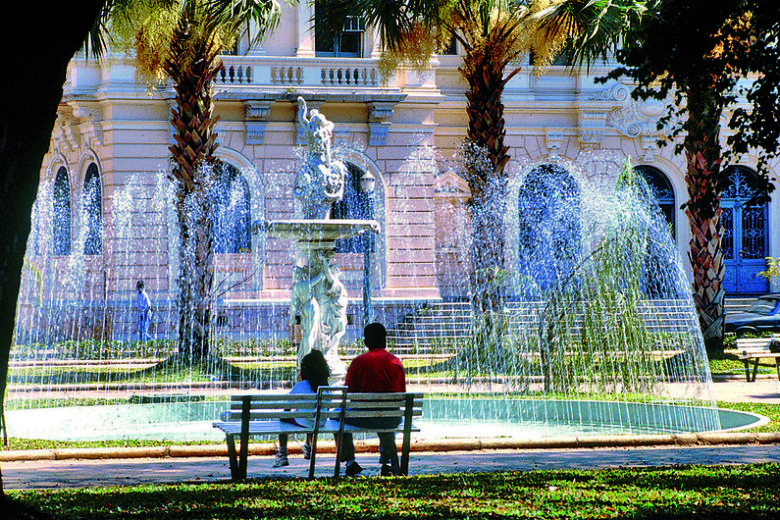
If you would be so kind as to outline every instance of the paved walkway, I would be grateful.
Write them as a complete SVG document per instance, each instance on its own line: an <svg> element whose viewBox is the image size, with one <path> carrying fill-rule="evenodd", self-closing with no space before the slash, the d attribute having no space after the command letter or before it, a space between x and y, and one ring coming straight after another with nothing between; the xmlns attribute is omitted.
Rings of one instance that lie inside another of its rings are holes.
<svg viewBox="0 0 780 520"><path fill-rule="evenodd" d="M653 467L683 465L714 465L768 462L780 463L780 445L756 446L621 449L535 450L520 451L496 450L475 452L415 453L410 458L410 475L507 471L526 471L556 469L591 469L625 467ZM106 460L16 461L2 463L3 482L6 489L44 489L126 485L149 483L214 482L229 480L229 470L226 457L193 458L121 459ZM273 457L249 457L248 478L305 478L308 474L308 462L299 457L290 457L290 466L278 469L271 468ZM333 455L318 457L316 477L332 476L334 461ZM366 476L376 476L378 472L377 456L357 456Z"/></svg>

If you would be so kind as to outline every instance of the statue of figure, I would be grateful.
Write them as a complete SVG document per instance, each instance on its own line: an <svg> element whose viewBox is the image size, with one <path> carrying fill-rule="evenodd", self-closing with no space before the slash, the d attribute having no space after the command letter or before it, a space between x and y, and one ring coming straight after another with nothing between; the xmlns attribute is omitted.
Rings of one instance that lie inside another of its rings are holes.
<svg viewBox="0 0 780 520"><path fill-rule="evenodd" d="M305 128L304 135L307 142L308 148L305 164L298 174L293 191L295 196L303 203L304 219L327 219L333 203L343 197L346 166L340 161L332 159L331 146L333 123L329 121L316 108L309 111L304 99L298 96L299 111L298 116L300 124Z"/></svg>
<svg viewBox="0 0 780 520"><path fill-rule="evenodd" d="M299 122L304 128L304 137L308 144L309 154L320 156L324 163L328 164L331 160L331 142L334 124L326 119L327 118L316 109L308 110L305 100L301 97L298 97L299 110L298 114Z"/></svg>
<svg viewBox="0 0 780 520"><path fill-rule="evenodd" d="M336 265L325 271L324 288L324 301L321 305L324 339L323 352L330 365L334 365L330 362L343 364L338 355L338 346L346 331L348 297L346 288L340 279L340 273Z"/></svg>
<svg viewBox="0 0 780 520"><path fill-rule="evenodd" d="M294 282L291 292L290 324L294 325L296 313L300 314L301 320L300 326L302 337L297 352L298 367L304 356L314 349L322 350L323 341L321 324L322 320L321 307L316 297L318 291L316 287L323 281L323 272L312 278L307 277L307 267L297 266L294 269Z"/></svg>
<svg viewBox="0 0 780 520"><path fill-rule="evenodd" d="M317 329L316 343L309 343L312 348L317 348L322 351L331 371L331 382L335 384L341 380L346 372L346 364L338 357L338 346L346 331L347 319L346 309L348 301L346 289L341 281L338 269L331 265L327 255L321 251L316 251L309 257L307 267L311 276L316 273L314 277L307 281L307 287L300 286L300 292L311 290L311 302L307 303L317 307L317 323L311 323L306 319L306 325ZM304 328L304 318L302 313L301 325L304 336L314 337L314 332ZM303 348L305 341L302 341L298 352L299 358L307 353ZM292 287L295 294L299 282ZM293 294L293 301L297 296Z"/></svg>

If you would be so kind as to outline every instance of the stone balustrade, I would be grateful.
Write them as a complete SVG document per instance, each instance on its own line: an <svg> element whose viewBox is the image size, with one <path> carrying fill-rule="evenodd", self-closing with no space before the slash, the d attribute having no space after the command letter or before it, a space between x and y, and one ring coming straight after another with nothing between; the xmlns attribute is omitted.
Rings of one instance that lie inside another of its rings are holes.
<svg viewBox="0 0 780 520"><path fill-rule="evenodd" d="M223 56L224 68L220 73L216 81L218 85L231 86L264 85L286 87L297 87L301 86L312 87L322 86L335 87L378 87L382 86L376 60L359 58L304 58L269 56ZM395 85L395 77L389 77L387 84Z"/></svg>

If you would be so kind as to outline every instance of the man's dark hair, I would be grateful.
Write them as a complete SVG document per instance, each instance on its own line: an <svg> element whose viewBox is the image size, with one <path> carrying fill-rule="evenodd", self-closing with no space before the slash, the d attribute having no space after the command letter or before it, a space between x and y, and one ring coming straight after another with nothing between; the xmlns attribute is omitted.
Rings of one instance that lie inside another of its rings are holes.
<svg viewBox="0 0 780 520"><path fill-rule="evenodd" d="M364 341L369 350L377 348L385 348L387 332L385 327L380 323L375 322L367 325L364 329Z"/></svg>
<svg viewBox="0 0 780 520"><path fill-rule="evenodd" d="M143 280L138 280L137 284L136 285L137 290L142 290L145 288L145 284Z"/></svg>

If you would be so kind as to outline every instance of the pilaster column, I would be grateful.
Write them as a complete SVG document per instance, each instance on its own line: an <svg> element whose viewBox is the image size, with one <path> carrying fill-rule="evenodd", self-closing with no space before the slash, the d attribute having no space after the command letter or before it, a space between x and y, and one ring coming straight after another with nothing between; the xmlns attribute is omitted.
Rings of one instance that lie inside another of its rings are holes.
<svg viewBox="0 0 780 520"><path fill-rule="evenodd" d="M298 21L297 27L298 31L298 47L296 53L296 57L315 57L314 36L313 30L310 27L310 21L313 17L314 13L313 2L299 2L297 11Z"/></svg>

